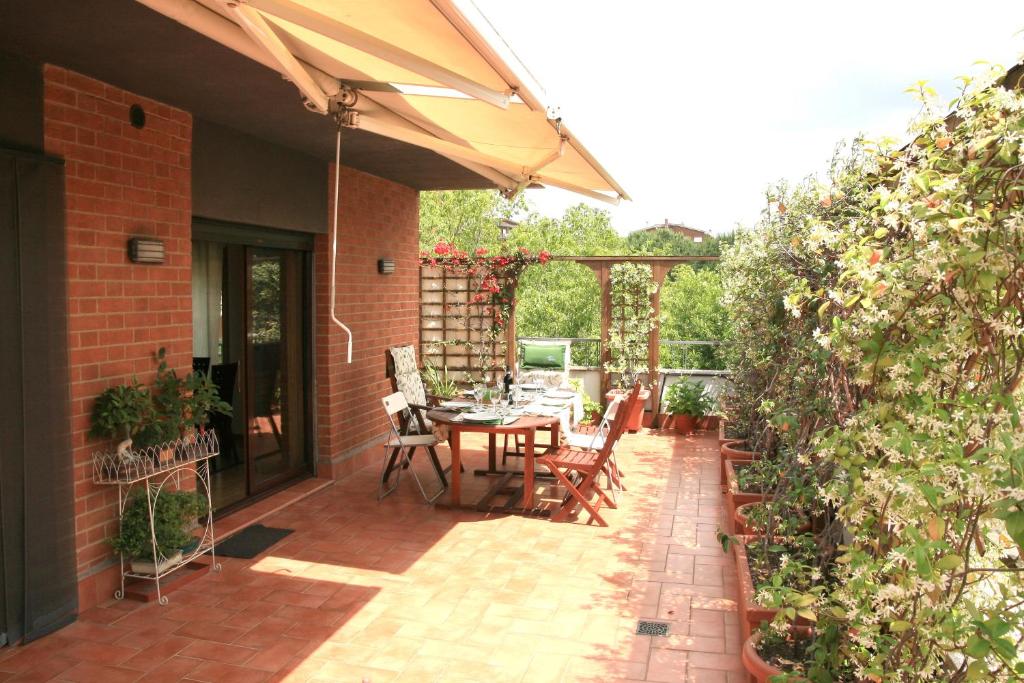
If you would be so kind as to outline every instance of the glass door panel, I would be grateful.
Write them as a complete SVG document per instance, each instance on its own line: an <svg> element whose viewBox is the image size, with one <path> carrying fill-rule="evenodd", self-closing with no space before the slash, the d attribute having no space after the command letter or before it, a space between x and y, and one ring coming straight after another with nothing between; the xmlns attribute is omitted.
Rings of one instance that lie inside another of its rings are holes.
<svg viewBox="0 0 1024 683"><path fill-rule="evenodd" d="M248 248L247 279L249 305L247 339L247 396L248 414L247 441L250 493L256 493L298 475L306 468L304 365L303 258L299 252L261 248Z"/></svg>

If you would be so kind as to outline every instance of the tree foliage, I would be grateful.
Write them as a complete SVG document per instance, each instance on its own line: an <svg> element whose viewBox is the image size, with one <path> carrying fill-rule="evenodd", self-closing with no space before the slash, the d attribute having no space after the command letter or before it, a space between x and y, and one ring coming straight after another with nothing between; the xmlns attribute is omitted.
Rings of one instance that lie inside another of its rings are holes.
<svg viewBox="0 0 1024 683"><path fill-rule="evenodd" d="M514 251L523 246L535 254L545 249L553 255L718 255L718 240L696 243L670 231L655 231L621 236L612 225L609 212L581 204L571 207L558 219L536 215L522 196L510 203L494 191L445 191L421 193L421 249L428 251L442 241L471 254L481 247L493 254ZM524 337L598 338L600 334L600 286L591 268L576 263L555 261L542 268L530 267L520 276L516 308L517 336ZM695 268L676 268L669 276L662 299L663 339L718 339L726 332L724 310L718 302L721 291L715 268L698 264ZM666 363L698 363L697 367L722 368L719 352L708 347L694 347L683 351L667 350L662 356ZM587 365L599 365L598 344L574 344L573 363ZM500 221L516 222L506 240L501 240Z"/></svg>

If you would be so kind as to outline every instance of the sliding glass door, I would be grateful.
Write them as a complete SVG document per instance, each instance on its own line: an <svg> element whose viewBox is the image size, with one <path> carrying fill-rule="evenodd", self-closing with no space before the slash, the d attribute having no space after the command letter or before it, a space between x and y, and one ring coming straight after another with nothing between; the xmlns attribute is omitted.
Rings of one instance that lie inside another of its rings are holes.
<svg viewBox="0 0 1024 683"><path fill-rule="evenodd" d="M244 232L240 235L229 231L226 236L233 241L193 240L193 285L194 367L208 368L224 399L232 404L234 416L217 418L212 422L221 443L221 453L214 463L211 485L216 510L233 506L288 481L312 473L309 396L310 383L310 258L305 250L265 245L266 239L252 239L260 245L244 243Z"/></svg>

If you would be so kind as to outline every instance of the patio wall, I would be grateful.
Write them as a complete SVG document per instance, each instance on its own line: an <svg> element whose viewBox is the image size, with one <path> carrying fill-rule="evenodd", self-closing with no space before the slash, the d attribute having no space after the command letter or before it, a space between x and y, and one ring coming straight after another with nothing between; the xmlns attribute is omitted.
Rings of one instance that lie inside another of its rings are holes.
<svg viewBox="0 0 1024 683"><path fill-rule="evenodd" d="M75 470L76 550L81 610L110 598L118 580L114 556L106 540L116 532L116 490L92 485L90 461L93 452L109 445L87 437L94 398L108 386L128 382L134 374L146 384L155 374L154 351L164 345L171 365L183 374L191 369L192 343L191 291L192 149L193 118L189 113L60 67L48 65L44 67L44 150L66 162L66 235L68 251L68 301L72 423ZM379 398L391 390L384 373L386 348L400 344L415 344L418 339L418 192L405 186L343 166L338 269L339 317L355 332L354 364L345 364L345 334L329 323L329 241L325 233L315 237L314 269L315 313L314 319L317 475L328 478L342 478L365 463L354 457L386 432ZM126 245L130 236L149 235L164 240L167 262L158 266L129 263ZM148 114L145 128L138 130L128 124L128 107L140 103ZM394 275L378 275L376 263L382 257L395 258L397 267Z"/></svg>
<svg viewBox="0 0 1024 683"><path fill-rule="evenodd" d="M385 352L391 346L419 343L419 273L418 254L419 202L416 190L344 166L342 170L337 271L338 318L353 330L353 364L345 363L346 335L330 321L329 298L330 243L328 234L316 236L316 351L318 476L338 479L348 475L368 463L367 458L378 455L376 449L365 449L369 443L379 441L388 425L379 399L391 391L385 372ZM392 275L377 274L377 259L384 257L393 258L397 267ZM328 186L333 189L333 163ZM331 188L329 211L333 211L333 192Z"/></svg>
<svg viewBox="0 0 1024 683"><path fill-rule="evenodd" d="M103 445L87 439L93 399L106 387L127 381L133 373L146 383L155 372L154 351L160 345L166 347L172 367L190 370L192 348L190 281L191 184L190 159L192 118L188 113L50 64L44 67L44 146L46 153L66 159L66 219L72 442L75 466L75 504L80 603L83 609L112 594L116 573L104 570L112 565L112 552L106 540L116 532L116 492L110 487L95 487L91 481L90 455ZM126 241L135 234L162 238L168 258L163 266L132 265L127 258ZM139 131L128 124L128 107L139 102L147 112L147 125Z"/></svg>

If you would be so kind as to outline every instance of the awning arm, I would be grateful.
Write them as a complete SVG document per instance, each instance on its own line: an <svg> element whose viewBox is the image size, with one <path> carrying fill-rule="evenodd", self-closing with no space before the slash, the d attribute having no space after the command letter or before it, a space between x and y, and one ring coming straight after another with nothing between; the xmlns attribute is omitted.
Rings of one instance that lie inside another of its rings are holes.
<svg viewBox="0 0 1024 683"><path fill-rule="evenodd" d="M269 53L279 65L281 69L295 84L306 98L307 106L322 114L327 114L329 110L329 98L295 57L268 25L262 15L254 9L231 0L221 0L238 20L243 30Z"/></svg>
<svg viewBox="0 0 1024 683"><path fill-rule="evenodd" d="M618 205L620 201L620 195L613 196L582 187L564 181L553 179L540 175L531 178L531 181L567 190L613 205Z"/></svg>
<svg viewBox="0 0 1024 683"><path fill-rule="evenodd" d="M424 132L420 132L388 123L369 115L353 111L345 122L346 126L363 130L421 147L427 148L440 154L488 166L500 171L517 174L520 170L510 161L494 157L458 143L443 140Z"/></svg>
<svg viewBox="0 0 1024 683"><path fill-rule="evenodd" d="M472 97L504 109L509 105L509 93L501 92L485 86L441 66L373 36L358 30L290 0L239 0L266 13L290 22L435 81Z"/></svg>
<svg viewBox="0 0 1024 683"><path fill-rule="evenodd" d="M510 191L517 187L520 181L516 178L510 177L487 165L456 157L450 154L436 150L432 151L478 174L494 183L502 191ZM360 91L361 97L374 102L386 111L391 113L414 128L421 130L442 140L459 144L458 138L443 128L425 120L413 118L384 104L374 97L372 92L366 91Z"/></svg>

